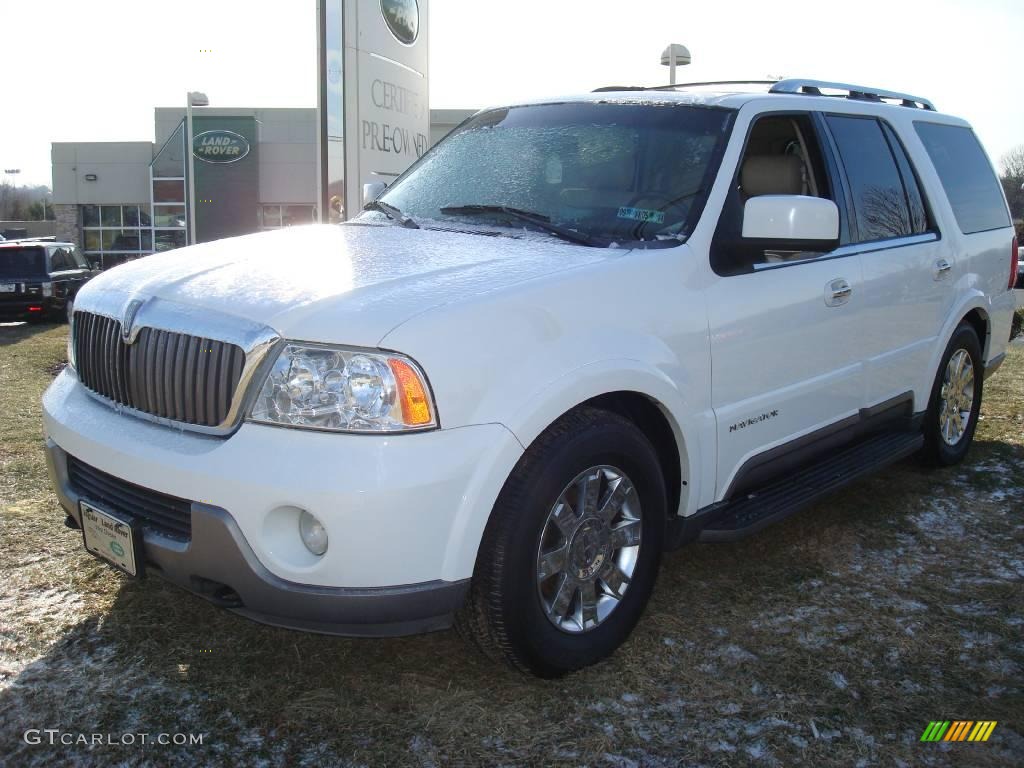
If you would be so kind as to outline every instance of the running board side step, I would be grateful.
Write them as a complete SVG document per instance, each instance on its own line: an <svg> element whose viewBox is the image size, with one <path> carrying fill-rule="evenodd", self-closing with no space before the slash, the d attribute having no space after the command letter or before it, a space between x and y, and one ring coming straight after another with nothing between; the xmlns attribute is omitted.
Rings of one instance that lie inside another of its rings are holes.
<svg viewBox="0 0 1024 768"><path fill-rule="evenodd" d="M725 542L741 539L787 517L821 498L859 478L916 453L923 446L924 438L920 432L883 432L864 439L786 477L773 481L734 500L718 503L695 515L699 533L692 528L680 538L695 539L704 542Z"/></svg>

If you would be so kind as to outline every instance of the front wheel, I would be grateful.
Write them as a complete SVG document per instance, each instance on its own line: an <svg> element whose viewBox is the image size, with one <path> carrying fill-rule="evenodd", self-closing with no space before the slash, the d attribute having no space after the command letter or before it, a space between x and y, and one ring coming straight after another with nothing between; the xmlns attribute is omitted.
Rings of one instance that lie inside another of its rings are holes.
<svg viewBox="0 0 1024 768"><path fill-rule="evenodd" d="M973 327L963 322L955 331L940 362L924 424L925 445L924 456L930 463L941 466L953 465L963 460L970 446L976 428L981 405L984 370L980 341Z"/></svg>
<svg viewBox="0 0 1024 768"><path fill-rule="evenodd" d="M458 616L458 627L489 656L541 677L556 677L604 659L626 640L650 597L660 561L666 516L666 494L657 454L642 432L631 422L615 414L592 408L580 408L561 418L532 444L514 469L498 499L483 538L467 604Z"/></svg>

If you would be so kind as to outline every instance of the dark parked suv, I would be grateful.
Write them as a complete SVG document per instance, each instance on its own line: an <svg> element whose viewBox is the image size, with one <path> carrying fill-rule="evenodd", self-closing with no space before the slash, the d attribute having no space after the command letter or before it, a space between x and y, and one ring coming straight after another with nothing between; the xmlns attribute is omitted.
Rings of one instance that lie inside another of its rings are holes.
<svg viewBox="0 0 1024 768"><path fill-rule="evenodd" d="M46 318L64 319L70 317L77 291L96 274L89 263L73 244L64 242L30 242L20 241L16 243L6 242L0 243L0 321L19 320L37 321Z"/></svg>

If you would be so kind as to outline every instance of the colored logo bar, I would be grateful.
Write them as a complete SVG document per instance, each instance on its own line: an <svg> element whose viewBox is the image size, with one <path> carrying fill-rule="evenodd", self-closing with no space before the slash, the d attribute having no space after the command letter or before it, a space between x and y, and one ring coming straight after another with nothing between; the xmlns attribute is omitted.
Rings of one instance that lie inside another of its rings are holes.
<svg viewBox="0 0 1024 768"><path fill-rule="evenodd" d="M931 721L923 733L920 740L924 742L953 741L960 742L964 741L979 742L988 741L998 721Z"/></svg>

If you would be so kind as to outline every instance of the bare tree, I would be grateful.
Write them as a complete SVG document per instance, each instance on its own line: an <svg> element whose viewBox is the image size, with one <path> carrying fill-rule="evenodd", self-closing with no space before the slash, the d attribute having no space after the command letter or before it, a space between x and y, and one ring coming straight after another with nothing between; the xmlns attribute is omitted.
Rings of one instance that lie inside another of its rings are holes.
<svg viewBox="0 0 1024 768"><path fill-rule="evenodd" d="M1018 221L1024 218L1024 176L1024 145L1018 145L1003 155L1000 162L1000 166L1002 171L1001 180L1006 197L1010 207L1013 218Z"/></svg>
<svg viewBox="0 0 1024 768"><path fill-rule="evenodd" d="M1003 155L1000 162L1003 177L1018 180L1024 184L1024 144L1015 147Z"/></svg>

